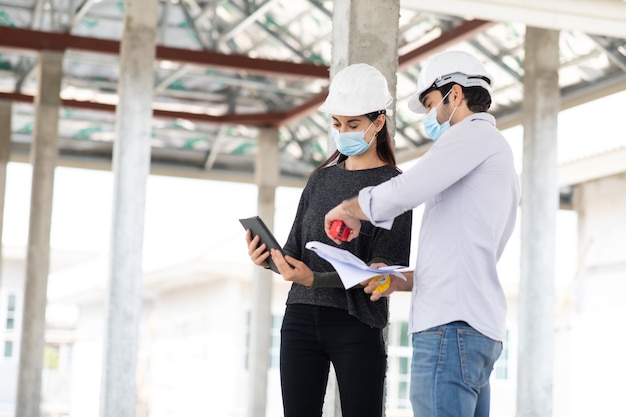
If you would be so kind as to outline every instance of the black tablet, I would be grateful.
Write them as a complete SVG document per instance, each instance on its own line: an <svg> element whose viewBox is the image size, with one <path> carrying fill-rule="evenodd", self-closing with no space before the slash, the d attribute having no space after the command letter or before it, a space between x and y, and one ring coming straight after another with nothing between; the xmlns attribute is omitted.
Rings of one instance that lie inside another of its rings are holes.
<svg viewBox="0 0 626 417"><path fill-rule="evenodd" d="M258 235L260 238L260 244L265 243L268 250L273 248L278 250L284 254L283 250L272 233L259 216L252 217L239 220L245 229L250 229L253 237ZM277 273L279 272L270 255L267 259L271 269Z"/></svg>

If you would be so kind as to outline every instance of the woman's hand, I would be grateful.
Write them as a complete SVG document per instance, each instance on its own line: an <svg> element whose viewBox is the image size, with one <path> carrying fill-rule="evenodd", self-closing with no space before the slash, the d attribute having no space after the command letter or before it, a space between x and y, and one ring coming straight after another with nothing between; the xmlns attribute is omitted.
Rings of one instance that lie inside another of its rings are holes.
<svg viewBox="0 0 626 417"><path fill-rule="evenodd" d="M248 253L253 263L257 265L265 268L269 268L269 264L267 260L270 255L270 252L266 250L266 244L259 245L260 239L258 235L253 238L249 228L246 232L246 241L248 245Z"/></svg>
<svg viewBox="0 0 626 417"><path fill-rule="evenodd" d="M277 268L284 280L294 282L309 287L313 285L314 276L313 273L309 267L301 261L288 255L283 256L283 254L278 250L272 248L271 255L273 260Z"/></svg>

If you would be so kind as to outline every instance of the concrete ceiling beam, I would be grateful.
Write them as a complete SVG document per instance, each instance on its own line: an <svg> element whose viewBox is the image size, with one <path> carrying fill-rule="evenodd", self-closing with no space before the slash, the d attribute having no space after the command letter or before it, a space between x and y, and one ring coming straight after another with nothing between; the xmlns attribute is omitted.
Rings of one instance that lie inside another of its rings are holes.
<svg viewBox="0 0 626 417"><path fill-rule="evenodd" d="M585 33L620 38L626 38L626 2L621 0L521 0L442 0L434 1L412 0L400 0L403 8L430 13L439 13L457 16L467 19L481 19L499 22L518 22L530 26L547 29L574 31L581 31Z"/></svg>

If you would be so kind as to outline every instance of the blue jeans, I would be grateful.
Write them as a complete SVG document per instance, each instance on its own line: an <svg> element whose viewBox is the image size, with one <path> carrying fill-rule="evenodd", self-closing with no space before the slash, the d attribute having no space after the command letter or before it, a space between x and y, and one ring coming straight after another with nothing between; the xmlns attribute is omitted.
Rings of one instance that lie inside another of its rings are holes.
<svg viewBox="0 0 626 417"><path fill-rule="evenodd" d="M464 322L453 322L445 325L438 326L412 335L413 353L411 368L411 400L414 417L488 417L490 406L490 389L489 378L494 365L502 350L502 343L491 339L483 335Z"/></svg>

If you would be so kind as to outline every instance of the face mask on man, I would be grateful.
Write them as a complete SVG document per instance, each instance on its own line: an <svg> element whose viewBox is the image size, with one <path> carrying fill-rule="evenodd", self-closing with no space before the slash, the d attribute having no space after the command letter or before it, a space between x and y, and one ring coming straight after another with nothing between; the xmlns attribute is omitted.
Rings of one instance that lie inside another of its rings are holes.
<svg viewBox="0 0 626 417"><path fill-rule="evenodd" d="M372 138L369 143L365 141L365 134L373 124L373 121L364 131L354 132L344 132L340 133L334 126L331 130L331 135L335 142L338 151L342 154L348 156L353 156L360 155L366 152L373 141L375 134Z"/></svg>
<svg viewBox="0 0 626 417"><path fill-rule="evenodd" d="M428 137L435 141L444 133L450 128L450 121L456 111L457 107L455 107L447 121L441 124L437 121L437 111L438 107L442 104L445 99L450 93L452 90L451 88L444 96L439 103L426 114L423 119L422 119L425 131Z"/></svg>

